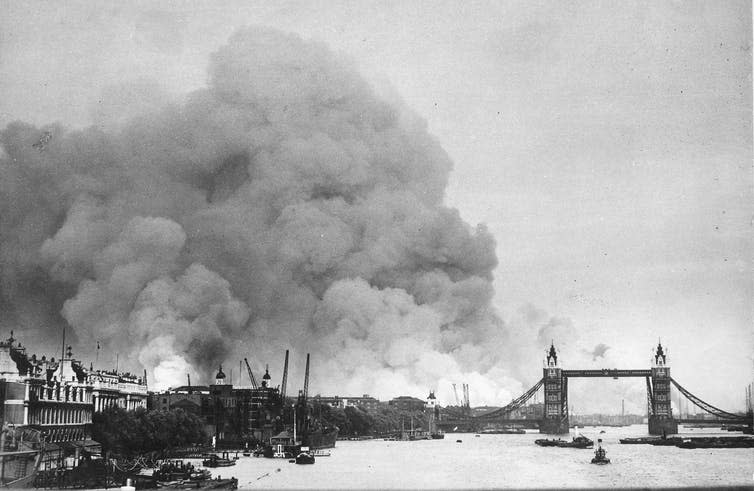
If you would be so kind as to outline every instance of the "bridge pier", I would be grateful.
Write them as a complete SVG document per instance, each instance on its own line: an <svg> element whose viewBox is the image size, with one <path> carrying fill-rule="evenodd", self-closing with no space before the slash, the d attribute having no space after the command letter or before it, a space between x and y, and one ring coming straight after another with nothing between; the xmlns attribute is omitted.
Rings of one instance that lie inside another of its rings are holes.
<svg viewBox="0 0 754 491"><path fill-rule="evenodd" d="M648 419L649 433L651 435L669 435L678 433L678 423L676 419L654 415L650 415Z"/></svg>
<svg viewBox="0 0 754 491"><path fill-rule="evenodd" d="M543 418L540 422L539 428L539 432L545 434L569 434L569 423L567 415L564 419L552 418Z"/></svg>

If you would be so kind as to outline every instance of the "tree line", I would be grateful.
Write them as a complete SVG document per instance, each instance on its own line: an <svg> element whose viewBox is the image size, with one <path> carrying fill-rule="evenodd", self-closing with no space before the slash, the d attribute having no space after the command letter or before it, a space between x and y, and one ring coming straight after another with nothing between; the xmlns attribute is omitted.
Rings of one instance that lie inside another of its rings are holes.
<svg viewBox="0 0 754 491"><path fill-rule="evenodd" d="M186 412L181 409L173 409L168 411L137 409L130 411L117 407L110 407L104 411L95 413L93 417L92 437L102 445L103 451L129 457L151 452L163 452L171 449L206 443L209 437L205 432L202 419L194 414Z"/></svg>

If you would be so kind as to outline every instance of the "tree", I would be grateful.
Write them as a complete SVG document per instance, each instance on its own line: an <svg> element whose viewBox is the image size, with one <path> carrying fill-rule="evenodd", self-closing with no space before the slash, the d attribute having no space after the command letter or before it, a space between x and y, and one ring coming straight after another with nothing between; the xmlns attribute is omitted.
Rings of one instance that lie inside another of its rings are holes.
<svg viewBox="0 0 754 491"><path fill-rule="evenodd" d="M93 420L93 438L101 443L104 451L110 451L128 457L154 451L164 451L172 448L207 442L207 436L204 430L202 420L197 416L179 409L164 411L148 411L142 408L131 411L116 407L111 407L100 413L95 413Z"/></svg>

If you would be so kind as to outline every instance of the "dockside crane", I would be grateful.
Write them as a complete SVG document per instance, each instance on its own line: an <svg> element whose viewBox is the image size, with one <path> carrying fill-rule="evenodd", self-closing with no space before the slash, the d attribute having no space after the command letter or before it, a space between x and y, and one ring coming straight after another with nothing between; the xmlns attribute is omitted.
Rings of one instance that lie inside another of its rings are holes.
<svg viewBox="0 0 754 491"><path fill-rule="evenodd" d="M248 375L250 379L252 386L253 389L257 389L258 385L251 369L248 361L245 357L244 359L247 369Z"/></svg>
<svg viewBox="0 0 754 491"><path fill-rule="evenodd" d="M303 389L299 391L298 400L296 410L296 419L294 425L297 429L298 435L302 435L307 430L309 423L308 392L309 378L310 354L307 353L306 365L304 383Z"/></svg>
<svg viewBox="0 0 754 491"><path fill-rule="evenodd" d="M286 390L288 373L289 351L290 350L286 350L285 355L283 374L280 392L281 401L285 402Z"/></svg>
<svg viewBox="0 0 754 491"><path fill-rule="evenodd" d="M311 354L307 353L306 363L305 376L304 387L303 391L304 401L306 403L308 396L309 377L310 359L310 355Z"/></svg>

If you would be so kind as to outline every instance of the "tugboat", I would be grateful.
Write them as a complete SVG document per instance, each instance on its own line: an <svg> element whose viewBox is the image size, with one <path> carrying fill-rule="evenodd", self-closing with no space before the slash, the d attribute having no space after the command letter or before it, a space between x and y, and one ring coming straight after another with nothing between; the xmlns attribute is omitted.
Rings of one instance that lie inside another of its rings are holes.
<svg viewBox="0 0 754 491"><path fill-rule="evenodd" d="M602 447L602 440L598 438L598 447L595 451L595 457L591 461L592 464L603 465L610 463L610 459L606 457L606 451Z"/></svg>
<svg viewBox="0 0 754 491"><path fill-rule="evenodd" d="M301 452L296 456L295 461L296 464L315 464L315 458L309 451L308 447L301 447Z"/></svg>

